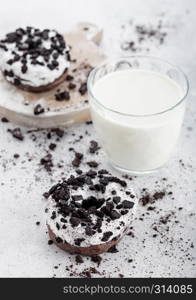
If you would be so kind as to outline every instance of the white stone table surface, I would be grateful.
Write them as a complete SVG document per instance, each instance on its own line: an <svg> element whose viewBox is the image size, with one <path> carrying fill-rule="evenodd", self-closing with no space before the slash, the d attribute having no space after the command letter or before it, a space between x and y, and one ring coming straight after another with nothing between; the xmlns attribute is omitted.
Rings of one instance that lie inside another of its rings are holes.
<svg viewBox="0 0 196 300"><path fill-rule="evenodd" d="M53 154L54 166L52 175L48 174L39 164L40 158L45 155L51 140L46 138L46 131L28 133L26 128L21 128L25 138L22 142L13 138L7 130L15 128L15 124L7 123L0 123L0 277L68 277L73 276L80 277L82 272L91 267L95 267L98 272L91 277L156 277L196 277L196 141L196 2L192 0L92 0L61 0L54 2L45 0L17 1L7 0L1 3L0 16L0 33L4 33L17 27L29 25L55 28L62 32L68 30L76 23L82 21L94 22L104 29L104 36L101 47L108 56L133 54L130 50L126 51L121 49L120 45L125 41L135 39L134 26L140 24L155 26L161 18L163 25L162 30L168 32L164 42L161 46L156 39L144 41L136 53L154 55L167 59L182 68L188 76L190 83L190 90L188 98L186 114L179 143L174 154L168 164L155 174L134 178L130 182L141 199L142 189L146 188L149 193L165 190L167 195L152 205L156 208L151 211L140 205L135 219L130 230L132 234L126 236L118 246L118 253L106 253L102 255L102 261L99 267L88 259L84 257L84 264L75 265L75 256L66 254L54 245L48 245L48 236L46 231L44 210L46 202L41 195L54 183L58 181L62 175L69 174L72 169L71 162L74 154L67 149L73 147L85 155L82 167L89 158L88 149L90 140L97 138L92 125L83 124L66 130L63 138L59 141ZM102 149L96 158L104 168L109 168ZM19 158L12 157L16 153L20 154ZM63 168L56 167L60 161ZM77 141L80 135L84 137ZM166 222L159 221L166 218ZM35 224L40 221L40 225Z"/></svg>

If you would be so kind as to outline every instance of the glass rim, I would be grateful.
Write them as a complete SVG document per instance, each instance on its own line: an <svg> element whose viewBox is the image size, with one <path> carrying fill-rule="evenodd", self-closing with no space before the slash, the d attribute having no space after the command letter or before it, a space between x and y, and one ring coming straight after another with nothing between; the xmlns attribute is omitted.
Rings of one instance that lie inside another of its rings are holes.
<svg viewBox="0 0 196 300"><path fill-rule="evenodd" d="M189 83L187 75L186 75L182 69L169 62L168 61L158 57L145 55L132 55L128 56L124 56L110 59L103 60L105 61L98 65L90 72L90 73L87 80L87 87L89 95L102 107L107 110L113 113L124 116L135 117L150 117L164 114L174 109L182 103L186 98L188 94L189 90ZM167 109L156 113L148 114L135 114L123 113L113 109L109 108L101 103L95 96L92 90L92 81L93 77L99 69L103 67L103 66L113 62L122 60L135 59L150 59L168 64L169 65L174 68L183 75L186 85L185 93L175 105L173 105Z"/></svg>

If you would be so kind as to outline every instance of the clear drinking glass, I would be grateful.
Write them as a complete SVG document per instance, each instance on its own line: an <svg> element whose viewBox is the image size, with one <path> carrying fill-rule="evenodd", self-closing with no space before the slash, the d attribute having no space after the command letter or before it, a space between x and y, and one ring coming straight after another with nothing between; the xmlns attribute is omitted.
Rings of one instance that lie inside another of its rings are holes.
<svg viewBox="0 0 196 300"><path fill-rule="evenodd" d="M168 160L176 144L180 131L183 119L185 108L185 101L188 91L188 80L184 73L178 68L163 60L157 58L145 56L132 56L128 57L113 60L109 60L94 69L90 74L88 80L88 91L89 95L91 112L93 123L103 148L107 155L109 160L113 166L121 171L138 174L153 171L163 166ZM94 84L101 78L112 72L116 72L129 69L139 69L157 72L165 75L176 82L181 88L183 92L183 96L177 101L177 103L166 110L152 114L138 115L122 113L110 109L98 99L94 93L93 88Z"/></svg>

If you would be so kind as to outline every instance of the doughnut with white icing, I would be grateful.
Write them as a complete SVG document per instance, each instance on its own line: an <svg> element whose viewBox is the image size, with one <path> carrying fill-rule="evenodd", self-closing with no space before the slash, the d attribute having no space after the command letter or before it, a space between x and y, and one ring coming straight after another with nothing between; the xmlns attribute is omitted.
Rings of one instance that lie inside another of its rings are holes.
<svg viewBox="0 0 196 300"><path fill-rule="evenodd" d="M52 187L48 192L49 202L46 209L47 217L47 224L50 237L57 246L70 253L76 253L86 255L96 255L106 251L113 246L116 245L126 232L132 220L136 206L136 198L132 190L128 187L126 181L113 176L105 170L101 170L97 172L93 170L87 172L76 176L72 175L66 180L64 180Z"/></svg>
<svg viewBox="0 0 196 300"><path fill-rule="evenodd" d="M70 64L70 49L66 44L62 35L61 35L56 31L47 29L41 30L31 27L26 27L25 29L21 28L16 29L16 31L9 33L4 38L0 40L0 68L8 82L9 82L22 89L32 92L40 92L48 90L55 87L64 80Z"/></svg>

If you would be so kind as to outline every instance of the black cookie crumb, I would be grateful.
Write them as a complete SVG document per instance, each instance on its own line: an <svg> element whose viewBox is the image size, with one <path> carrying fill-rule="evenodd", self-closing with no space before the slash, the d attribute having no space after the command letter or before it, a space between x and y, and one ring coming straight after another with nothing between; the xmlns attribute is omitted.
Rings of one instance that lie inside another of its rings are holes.
<svg viewBox="0 0 196 300"><path fill-rule="evenodd" d="M97 255L91 257L91 261L97 263L98 265L99 266L102 260L101 256Z"/></svg>
<svg viewBox="0 0 196 300"><path fill-rule="evenodd" d="M65 91L57 93L56 95L55 93L55 99L58 101L69 101L70 100L70 96L69 92L65 90Z"/></svg>
<svg viewBox="0 0 196 300"><path fill-rule="evenodd" d="M75 259L76 261L76 263L80 264L84 262L82 256L80 255L76 255Z"/></svg>
<svg viewBox="0 0 196 300"><path fill-rule="evenodd" d="M72 160L72 164L73 166L78 168L80 166L82 158L83 158L83 154L78 152L75 152L75 157L73 161Z"/></svg>
<svg viewBox="0 0 196 300"><path fill-rule="evenodd" d="M49 153L48 154L44 156L44 157L40 159L40 164L45 168L47 172L51 172L53 165L52 155Z"/></svg>
<svg viewBox="0 0 196 300"><path fill-rule="evenodd" d="M76 84L75 84L71 82L70 82L68 86L68 89L72 90L76 88Z"/></svg>
<svg viewBox="0 0 196 300"><path fill-rule="evenodd" d="M155 201L163 199L166 195L166 191L165 190L161 191L157 191L153 194L148 193L145 188L144 190L145 194L139 199L139 203L143 206L145 206L149 204L153 204Z"/></svg>
<svg viewBox="0 0 196 300"><path fill-rule="evenodd" d="M92 125L93 123L91 119L90 121L86 121L86 125Z"/></svg>
<svg viewBox="0 0 196 300"><path fill-rule="evenodd" d="M40 105L42 104L37 104L34 108L34 115L39 115L45 112L45 109Z"/></svg>
<svg viewBox="0 0 196 300"><path fill-rule="evenodd" d="M108 239L114 234L110 231L107 232L106 231L103 235L103 238L100 240L105 242L107 241L108 241Z"/></svg>
<svg viewBox="0 0 196 300"><path fill-rule="evenodd" d="M9 121L7 118L3 117L1 118L1 122L6 123L10 122Z"/></svg>
<svg viewBox="0 0 196 300"><path fill-rule="evenodd" d="M56 242L59 243L63 243L63 241L60 237L56 237Z"/></svg>
<svg viewBox="0 0 196 300"><path fill-rule="evenodd" d="M66 81L71 81L75 78L74 77L68 74L66 77Z"/></svg>
<svg viewBox="0 0 196 300"><path fill-rule="evenodd" d="M24 139L24 137L22 133L20 128L16 128L12 130L10 129L8 129L8 132L10 132L14 138L19 139L17 140L23 141Z"/></svg>
<svg viewBox="0 0 196 300"><path fill-rule="evenodd" d="M54 128L50 131L55 132L56 135L60 138L62 138L63 137L65 132L64 131L63 129L58 128Z"/></svg>
<svg viewBox="0 0 196 300"><path fill-rule="evenodd" d="M111 253L115 253L119 252L116 247L116 245L112 246L111 248L109 248L107 252Z"/></svg>
<svg viewBox="0 0 196 300"><path fill-rule="evenodd" d="M90 161L86 163L88 164L87 165L93 168L97 168L99 164L95 161Z"/></svg>
<svg viewBox="0 0 196 300"><path fill-rule="evenodd" d="M53 151L56 147L57 145L55 143L51 143L49 146L49 149Z"/></svg>
<svg viewBox="0 0 196 300"><path fill-rule="evenodd" d="M87 92L87 83L85 82L86 83L82 83L79 89L79 93L82 95L85 95Z"/></svg>
<svg viewBox="0 0 196 300"><path fill-rule="evenodd" d="M97 142L93 140L91 141L90 142L89 152L93 154L99 150L100 148Z"/></svg>
<svg viewBox="0 0 196 300"><path fill-rule="evenodd" d="M76 246L80 246L81 244L85 239L83 238L79 238L74 240Z"/></svg>

